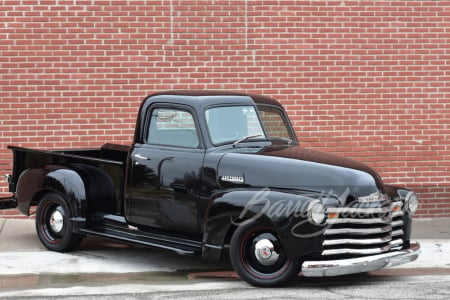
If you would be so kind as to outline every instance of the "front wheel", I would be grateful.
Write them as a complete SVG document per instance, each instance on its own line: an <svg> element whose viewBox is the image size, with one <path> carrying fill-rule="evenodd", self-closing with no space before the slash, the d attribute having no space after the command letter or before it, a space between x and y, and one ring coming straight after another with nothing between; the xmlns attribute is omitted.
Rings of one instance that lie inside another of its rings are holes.
<svg viewBox="0 0 450 300"><path fill-rule="evenodd" d="M280 286L285 284L298 275L299 270L299 266L288 259L284 252L274 229L259 222L252 222L248 224L239 226L233 234L230 245L230 260L235 270L242 279L255 286L266 287Z"/></svg>
<svg viewBox="0 0 450 300"><path fill-rule="evenodd" d="M53 251L64 252L71 251L78 247L84 237L73 232L73 228L70 209L63 197L55 193L48 193L40 200L36 213L36 228L39 239L46 248Z"/></svg>

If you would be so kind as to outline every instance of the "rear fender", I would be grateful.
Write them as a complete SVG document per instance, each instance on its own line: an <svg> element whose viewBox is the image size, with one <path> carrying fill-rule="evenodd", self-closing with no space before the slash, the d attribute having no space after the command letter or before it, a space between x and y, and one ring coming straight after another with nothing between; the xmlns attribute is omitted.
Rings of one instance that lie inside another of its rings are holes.
<svg viewBox="0 0 450 300"><path fill-rule="evenodd" d="M205 219L203 243L203 258L210 260L217 260L222 257L224 247L229 241L235 229L239 226L255 220L261 221L275 229L286 255L295 262L303 255L310 252L318 251L317 247L321 247L321 235L311 237L310 233L318 232L320 228L308 222L307 217L308 205L314 198L291 193L263 189L261 190L233 190L214 195L207 210ZM308 242L304 241L307 235Z"/></svg>
<svg viewBox="0 0 450 300"><path fill-rule="evenodd" d="M55 192L62 195L68 200L72 213L75 218L85 218L85 210L86 194L85 185L81 177L76 171L60 166L47 166L44 168L38 168L28 169L23 171L18 180L16 193L18 205L18 209L25 215L30 215L30 206L37 205L43 195L49 192Z"/></svg>

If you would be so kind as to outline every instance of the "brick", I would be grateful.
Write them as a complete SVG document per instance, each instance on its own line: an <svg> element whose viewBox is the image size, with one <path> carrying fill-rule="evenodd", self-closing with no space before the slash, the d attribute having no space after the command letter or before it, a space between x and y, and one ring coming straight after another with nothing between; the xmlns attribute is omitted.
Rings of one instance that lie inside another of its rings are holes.
<svg viewBox="0 0 450 300"><path fill-rule="evenodd" d="M60 1L57 6L51 0L39 2L26 0L18 7L14 1L3 1L0 13L5 25L2 29L0 98L0 149L12 144L43 148L81 147L98 146L108 139L132 141L134 121L139 104L148 93L168 89L230 89L269 94L281 100L287 108L302 145L349 156L371 165L385 177L387 182L414 185L425 182L436 187L418 188L426 205L419 210L419 217L449 215L447 189L437 184L450 178L449 122L450 114L448 103L450 88L446 72L448 68L450 41L447 28L450 20L447 1L278 1L209 1L191 0L175 1L172 9L163 1ZM0 174L9 172L9 166L0 163ZM0 182L0 193L5 192L5 184Z"/></svg>

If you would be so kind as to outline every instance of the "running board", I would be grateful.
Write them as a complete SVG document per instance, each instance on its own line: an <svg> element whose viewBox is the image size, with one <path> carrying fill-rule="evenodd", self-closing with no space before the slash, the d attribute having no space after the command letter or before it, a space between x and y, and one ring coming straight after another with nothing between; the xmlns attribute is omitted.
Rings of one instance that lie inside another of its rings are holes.
<svg viewBox="0 0 450 300"><path fill-rule="evenodd" d="M201 254L201 242L194 241L156 234L154 234L137 230L127 229L114 226L97 226L90 228L80 229L79 232L84 234L97 236L133 244L172 251L184 255L197 255Z"/></svg>

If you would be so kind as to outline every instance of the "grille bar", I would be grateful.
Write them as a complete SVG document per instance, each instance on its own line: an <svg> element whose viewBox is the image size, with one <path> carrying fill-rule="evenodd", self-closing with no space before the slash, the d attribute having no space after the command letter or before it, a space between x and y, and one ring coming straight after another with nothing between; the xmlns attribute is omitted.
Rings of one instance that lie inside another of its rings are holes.
<svg viewBox="0 0 450 300"><path fill-rule="evenodd" d="M359 198L347 207L331 208L326 209L329 217L327 220L327 227L324 232L325 239L322 245L324 249L321 255L328 256L342 256L371 255L384 253L393 250L398 250L402 248L404 231L403 230L403 202L397 199L391 202L386 195L375 194Z"/></svg>
<svg viewBox="0 0 450 300"><path fill-rule="evenodd" d="M358 245L371 245L376 244L383 243L387 241L391 241L391 237L387 236L383 238L362 239L345 239L327 240L323 242L324 247L325 246L340 245L353 245L351 244Z"/></svg>
<svg viewBox="0 0 450 300"><path fill-rule="evenodd" d="M355 214L375 214L388 212L391 210L390 208L386 206L387 207L371 208L348 208L344 207L334 208L328 208L327 211L329 213L334 213Z"/></svg>
<svg viewBox="0 0 450 300"><path fill-rule="evenodd" d="M328 224L332 225L333 224L373 224L374 222L384 224L390 224L392 221L391 217L386 217L384 218L369 218L365 219L361 218L345 218L333 219L329 219L327 223Z"/></svg>
<svg viewBox="0 0 450 300"><path fill-rule="evenodd" d="M403 211L395 211L397 212L392 212L392 216L393 218L397 217L401 217L405 214L404 213Z"/></svg>
<svg viewBox="0 0 450 300"><path fill-rule="evenodd" d="M329 228L325 230L324 235L334 235L345 234L358 235L379 234L388 232L392 231L392 227L390 226L384 226L386 227L378 228L371 228L365 229L359 228L361 229L355 228L340 228L336 229L332 228Z"/></svg>
<svg viewBox="0 0 450 300"><path fill-rule="evenodd" d="M391 232L393 233L391 234L393 237L396 236L402 236L404 233L402 229L399 229Z"/></svg>
<svg viewBox="0 0 450 300"><path fill-rule="evenodd" d="M324 250L322 254L323 255L371 255L384 253L390 250L391 246L390 245L381 248L377 248L359 249L346 248L340 249Z"/></svg>
<svg viewBox="0 0 450 300"><path fill-rule="evenodd" d="M391 247L398 247L403 245L403 240L399 239L397 239L390 242Z"/></svg>

